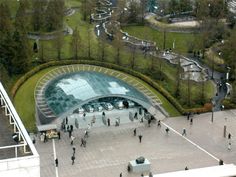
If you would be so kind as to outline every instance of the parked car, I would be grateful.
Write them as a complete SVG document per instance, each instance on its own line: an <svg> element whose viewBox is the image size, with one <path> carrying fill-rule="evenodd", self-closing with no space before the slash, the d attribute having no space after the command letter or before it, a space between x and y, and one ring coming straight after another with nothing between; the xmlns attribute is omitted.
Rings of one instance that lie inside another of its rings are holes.
<svg viewBox="0 0 236 177"><path fill-rule="evenodd" d="M103 110L103 107L98 103L94 104L93 105L93 106L95 110L95 111L99 111L99 112Z"/></svg>
<svg viewBox="0 0 236 177"><path fill-rule="evenodd" d="M123 109L124 107L123 100L118 100L120 101L116 101L114 104L114 107L118 109Z"/></svg>
<svg viewBox="0 0 236 177"><path fill-rule="evenodd" d="M110 103L106 102L101 105L107 110L112 110L113 109L113 105Z"/></svg>
<svg viewBox="0 0 236 177"><path fill-rule="evenodd" d="M84 107L87 112L94 112L94 108L90 105L88 104L87 103Z"/></svg>
<svg viewBox="0 0 236 177"><path fill-rule="evenodd" d="M77 113L81 114L85 112L84 108L82 107L81 107L77 108L77 109L73 111L73 113Z"/></svg>

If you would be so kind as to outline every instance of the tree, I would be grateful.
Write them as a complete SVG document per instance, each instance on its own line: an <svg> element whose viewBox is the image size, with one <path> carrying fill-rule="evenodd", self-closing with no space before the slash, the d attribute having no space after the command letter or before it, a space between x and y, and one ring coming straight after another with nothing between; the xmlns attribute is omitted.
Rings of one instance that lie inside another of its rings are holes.
<svg viewBox="0 0 236 177"><path fill-rule="evenodd" d="M97 52L98 59L102 60L100 61L105 61L106 55L106 46L107 48L106 44L106 40L105 42L106 38L106 34L105 33L101 33L101 34L98 39L98 54Z"/></svg>
<svg viewBox="0 0 236 177"><path fill-rule="evenodd" d="M15 26L16 30L20 31L24 33L27 33L29 31L30 21L30 17L28 13L27 14L27 10L29 10L29 2L26 0L21 0L19 6L19 7L16 13L15 24Z"/></svg>
<svg viewBox="0 0 236 177"><path fill-rule="evenodd" d="M91 36L92 38L91 34L92 36L91 32L91 28L90 30L89 26L87 26L87 48L88 58L91 58Z"/></svg>
<svg viewBox="0 0 236 177"><path fill-rule="evenodd" d="M180 96L180 90L181 76L181 68L182 70L181 65L180 59L181 59L179 55L178 57L178 64L176 76L176 85L175 96L178 97Z"/></svg>
<svg viewBox="0 0 236 177"><path fill-rule="evenodd" d="M79 49L81 46L81 38L79 32L78 27L75 27L74 31L73 32L71 44L71 49L73 54L73 58L77 60L78 58L78 53Z"/></svg>
<svg viewBox="0 0 236 177"><path fill-rule="evenodd" d="M131 47L131 54L130 65L133 70L135 66L136 50L136 46L134 45L133 45Z"/></svg>
<svg viewBox="0 0 236 177"><path fill-rule="evenodd" d="M44 52L44 42L42 41L40 42L39 51L39 58L42 63L46 62L45 61Z"/></svg>
<svg viewBox="0 0 236 177"><path fill-rule="evenodd" d="M64 0L50 0L47 7L45 14L45 27L47 31L52 31L61 29L63 26L64 8L65 10L64 4Z"/></svg>
<svg viewBox="0 0 236 177"><path fill-rule="evenodd" d="M122 38L123 36L121 32L119 31L117 31L114 36L113 44L116 49L116 53L115 60L117 65L120 65L121 63L120 58L120 54L124 44L123 45L123 40Z"/></svg>
<svg viewBox="0 0 236 177"><path fill-rule="evenodd" d="M94 4L95 3L94 0L82 0L81 9L83 16L83 20L86 21L87 21L87 16L90 15L91 15L92 10L94 7L93 3Z"/></svg>
<svg viewBox="0 0 236 177"><path fill-rule="evenodd" d="M61 58L61 54L64 41L64 37L63 32L60 31L56 33L56 38L54 40L54 45L56 49L57 53L57 59L60 60Z"/></svg>
<svg viewBox="0 0 236 177"><path fill-rule="evenodd" d="M47 3L47 1L43 0L33 0L33 9L32 18L33 30L35 31L39 31L44 29L45 14L45 10Z"/></svg>
<svg viewBox="0 0 236 177"><path fill-rule="evenodd" d="M145 13L147 6L147 0L140 0L140 4L141 16L141 23L143 24L144 23L144 19Z"/></svg>
<svg viewBox="0 0 236 177"><path fill-rule="evenodd" d="M181 12L185 12L193 10L192 9L192 7L191 0L179 0L179 11Z"/></svg>
<svg viewBox="0 0 236 177"><path fill-rule="evenodd" d="M138 20L140 9L139 3L135 0L131 0L130 2L129 9L129 14L128 21L131 23L137 23L139 19Z"/></svg>
<svg viewBox="0 0 236 177"><path fill-rule="evenodd" d="M2 37L3 33L14 31L13 30L13 26L11 20L11 15L10 10L8 5L4 0L0 5L0 34Z"/></svg>
<svg viewBox="0 0 236 177"><path fill-rule="evenodd" d="M176 0L170 0L168 6L168 10L170 14L178 13L178 1Z"/></svg>
<svg viewBox="0 0 236 177"><path fill-rule="evenodd" d="M30 61L31 63L32 53L31 49L27 35L23 32L15 31L13 35L13 39L15 42L14 53L14 57L10 60L12 60L12 73L15 74L19 74L24 73L29 69Z"/></svg>

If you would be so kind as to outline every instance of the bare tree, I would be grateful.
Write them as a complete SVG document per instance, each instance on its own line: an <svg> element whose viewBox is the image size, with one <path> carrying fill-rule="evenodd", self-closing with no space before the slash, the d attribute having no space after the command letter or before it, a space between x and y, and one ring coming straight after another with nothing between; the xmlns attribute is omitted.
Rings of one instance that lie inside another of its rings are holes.
<svg viewBox="0 0 236 177"><path fill-rule="evenodd" d="M130 64L132 69L134 69L135 65L136 51L136 47L137 46L133 45L131 47L131 57Z"/></svg>
<svg viewBox="0 0 236 177"><path fill-rule="evenodd" d="M77 60L78 59L78 55L79 49L81 46L81 38L77 27L76 26L73 32L71 44L71 49L73 54L73 58Z"/></svg>
<svg viewBox="0 0 236 177"><path fill-rule="evenodd" d="M61 60L61 57L62 49L64 41L64 37L63 32L60 31L56 33L56 38L54 40L55 47L57 52L57 59L60 60Z"/></svg>

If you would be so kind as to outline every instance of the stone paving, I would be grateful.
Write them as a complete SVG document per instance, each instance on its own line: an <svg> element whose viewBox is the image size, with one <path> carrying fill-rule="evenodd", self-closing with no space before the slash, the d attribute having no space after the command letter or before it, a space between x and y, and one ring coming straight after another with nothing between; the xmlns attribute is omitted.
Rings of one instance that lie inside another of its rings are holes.
<svg viewBox="0 0 236 177"><path fill-rule="evenodd" d="M133 160L142 155L146 157L151 163L151 170L154 174L182 170L187 166L191 169L196 168L218 165L218 161L185 139L180 135L171 130L167 136L164 123L176 130L177 132L182 133L182 129L186 127L187 133L186 137L219 159L221 159L226 163L236 163L235 154L236 156L236 149L235 140L236 130L233 128L236 121L236 110L218 112L214 113L214 123L211 122L211 113L197 115L193 117L193 126L185 117L173 118L168 118L164 120L161 128L154 124L148 127L146 122L142 123L138 122L121 124L119 127L112 126L108 127L96 127L92 128L87 141L87 148L80 147L80 139L84 133L84 129L75 130L74 135L76 138L74 144L76 148L75 165L71 165L72 147L70 144L70 140L67 133L62 133L61 140L55 140L56 153L59 160L59 164L58 171L59 177L73 177L77 176L86 177L111 177L119 176L121 171L125 177L140 177L140 173L127 173L127 165L129 161ZM54 162L52 139L46 143L37 141L36 146L41 158L41 177L56 176ZM227 129L232 135L232 143L231 150L227 149L228 139L223 137L223 126L227 124ZM139 144L138 137L133 136L133 129L137 127L137 135L142 134L144 139Z"/></svg>

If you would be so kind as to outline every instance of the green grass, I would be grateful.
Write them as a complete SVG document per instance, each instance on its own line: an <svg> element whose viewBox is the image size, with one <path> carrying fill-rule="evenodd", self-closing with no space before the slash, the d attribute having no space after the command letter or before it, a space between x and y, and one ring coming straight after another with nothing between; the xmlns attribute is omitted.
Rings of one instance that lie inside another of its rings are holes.
<svg viewBox="0 0 236 177"><path fill-rule="evenodd" d="M35 109L34 90L36 85L39 79L45 74L53 69L57 68L55 67L51 67L46 69L45 69L37 73L26 81L18 90L14 99L14 104L19 115L28 131L33 132L31 131L35 131L35 121L36 123L35 116ZM161 102L163 103L163 107L170 115L171 116L179 116L180 114L169 102L165 97L164 97L157 91L146 83L137 78L134 78L133 76L129 76L137 80L143 84L149 89L156 95L160 98Z"/></svg>
<svg viewBox="0 0 236 177"><path fill-rule="evenodd" d="M30 78L21 86L17 92L15 97L14 98L14 104L16 109L24 124L28 131L33 132L31 131L35 131L36 127L35 126L36 119L35 121L35 107L34 94L34 90L38 80L46 73L51 70L55 68L56 67L52 67L47 69L46 69L39 72Z"/></svg>
<svg viewBox="0 0 236 177"><path fill-rule="evenodd" d="M176 51L183 54L187 53L189 47L194 41L198 36L198 34L181 33L167 32L166 33L166 48L172 48L173 50L173 43L175 40L175 47L174 51ZM163 49L164 41L164 33L153 29L147 26L126 26L128 27L123 27L123 30L133 36L135 36L139 38L148 40L155 41L158 47L158 48Z"/></svg>

